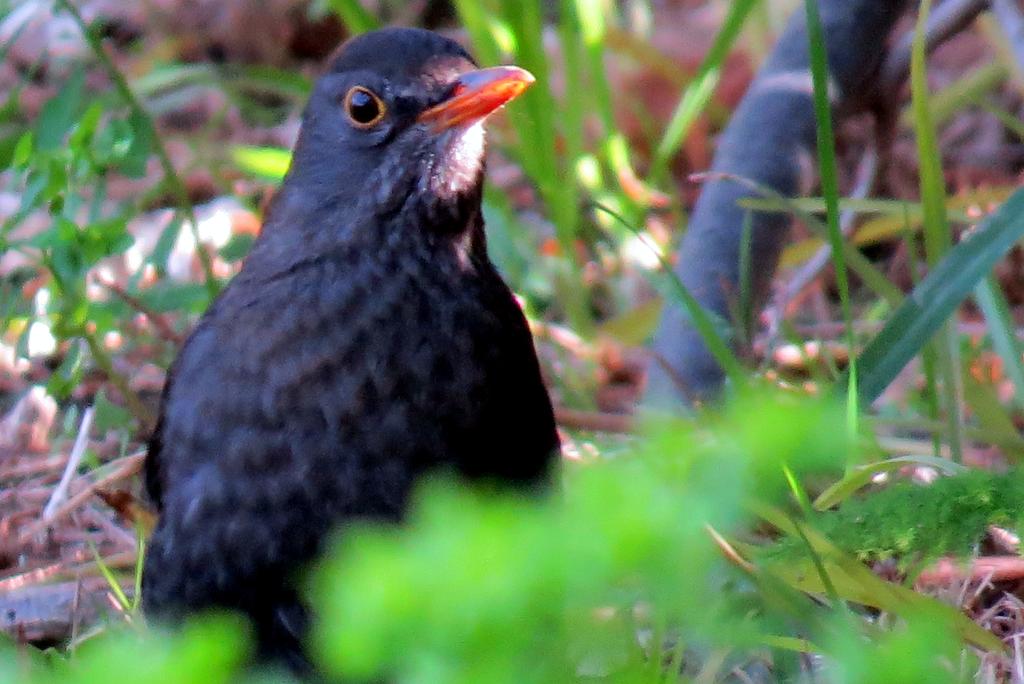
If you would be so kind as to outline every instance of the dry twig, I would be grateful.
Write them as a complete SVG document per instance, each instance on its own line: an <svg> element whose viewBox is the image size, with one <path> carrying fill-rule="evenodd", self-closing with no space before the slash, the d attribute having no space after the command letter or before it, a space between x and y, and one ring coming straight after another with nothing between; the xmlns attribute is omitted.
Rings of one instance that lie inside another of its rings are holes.
<svg viewBox="0 0 1024 684"><path fill-rule="evenodd" d="M56 509L48 520L41 518L21 531L16 542L18 548L26 545L35 537L64 516L75 510L91 497L96 491L114 482L133 476L141 470L145 456L144 451L121 458L117 462L117 467L111 472L97 481L91 483Z"/></svg>
<svg viewBox="0 0 1024 684"><path fill-rule="evenodd" d="M43 521L49 521L57 508L66 497L71 481L75 474L87 447L88 439L95 413L94 406L89 406L83 414L78 433L60 481L54 489L48 502L44 508L42 515Z"/></svg>
<svg viewBox="0 0 1024 684"><path fill-rule="evenodd" d="M1024 558L1017 556L988 556L978 558L967 564L951 559L942 559L919 575L915 584L917 588L946 585L962 580L1000 582L1024 579Z"/></svg>

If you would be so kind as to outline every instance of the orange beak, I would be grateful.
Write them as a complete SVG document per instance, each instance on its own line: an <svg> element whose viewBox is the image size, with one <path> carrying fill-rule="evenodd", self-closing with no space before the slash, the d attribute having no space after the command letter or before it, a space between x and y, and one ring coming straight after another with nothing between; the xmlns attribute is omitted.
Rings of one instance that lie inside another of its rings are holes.
<svg viewBox="0 0 1024 684"><path fill-rule="evenodd" d="M519 95L536 80L533 75L523 69L513 66L501 66L463 73L457 80L453 96L439 104L426 110L419 115L418 122L430 124L438 132L462 124L472 123L483 119Z"/></svg>

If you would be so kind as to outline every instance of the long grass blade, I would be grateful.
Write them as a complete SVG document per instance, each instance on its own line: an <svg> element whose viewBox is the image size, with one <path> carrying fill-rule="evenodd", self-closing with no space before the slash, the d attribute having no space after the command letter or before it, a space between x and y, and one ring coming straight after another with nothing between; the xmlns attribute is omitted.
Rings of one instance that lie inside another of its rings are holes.
<svg viewBox="0 0 1024 684"><path fill-rule="evenodd" d="M813 84L813 98L817 132L817 145L822 189L826 207L826 223L843 319L846 329L846 341L851 352L847 404L847 429L852 442L858 431L858 404L856 400L857 373L856 358L853 354L855 347L855 338L847 269L843 248L844 242L839 219L839 189L834 137L828 88L829 78L827 55L817 0L805 0L810 60Z"/></svg>
<svg viewBox="0 0 1024 684"><path fill-rule="evenodd" d="M928 92L926 66L926 28L932 0L923 0L919 13L911 55L911 78L912 110L920 164L920 183L924 216L923 227L926 260L931 268L940 261L953 242L946 214L946 195L941 160ZM963 392L959 369L955 328L950 323L934 346L948 430L948 437L954 460L959 462L962 452L962 428L961 408L963 404Z"/></svg>
<svg viewBox="0 0 1024 684"><path fill-rule="evenodd" d="M694 79L683 94L656 149L652 166L651 180L656 182L663 178L668 166L668 162L679 148L697 118L707 105L717 85L722 66L752 9L758 4L757 0L736 0L730 3L728 13Z"/></svg>
<svg viewBox="0 0 1024 684"><path fill-rule="evenodd" d="M996 262L1024 235L1024 190L1018 190L997 211L982 222L976 231L950 250L944 259L936 265L896 310L881 332L870 342L858 359L860 378L858 394L861 404L868 404L876 399L902 369L928 342L958 306L987 275Z"/></svg>

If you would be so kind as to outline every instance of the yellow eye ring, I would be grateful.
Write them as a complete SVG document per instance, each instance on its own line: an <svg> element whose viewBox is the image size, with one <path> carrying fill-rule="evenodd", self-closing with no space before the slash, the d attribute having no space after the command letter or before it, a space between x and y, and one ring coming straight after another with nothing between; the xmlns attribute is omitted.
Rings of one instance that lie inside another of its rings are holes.
<svg viewBox="0 0 1024 684"><path fill-rule="evenodd" d="M345 111L352 125L360 129L368 129L378 124L386 115L387 107L381 98L366 87L360 86L353 86L346 94L344 102Z"/></svg>

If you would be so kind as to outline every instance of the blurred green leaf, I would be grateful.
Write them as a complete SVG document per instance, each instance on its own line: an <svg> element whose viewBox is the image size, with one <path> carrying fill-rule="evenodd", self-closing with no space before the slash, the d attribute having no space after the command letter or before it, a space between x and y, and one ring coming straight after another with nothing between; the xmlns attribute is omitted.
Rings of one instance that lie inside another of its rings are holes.
<svg viewBox="0 0 1024 684"><path fill-rule="evenodd" d="M104 684L113 678L138 684L179 684L185 682L208 684L228 684L237 680L238 669L247 652L244 630L237 619L230 616L208 616L190 621L180 632L172 635L156 631L139 633L123 630L106 638L87 641L76 651L75 666L61 682L68 684Z"/></svg>
<svg viewBox="0 0 1024 684"><path fill-rule="evenodd" d="M159 275L164 276L166 272L167 263L170 255L178 238L183 225L183 220L179 214L175 214L168 223L166 227L162 230L155 246L149 257L149 262L155 266Z"/></svg>
<svg viewBox="0 0 1024 684"><path fill-rule="evenodd" d="M19 139L14 149L12 157L12 165L16 167L24 167L28 162L34 146L34 134L30 131L26 131Z"/></svg>
<svg viewBox="0 0 1024 684"><path fill-rule="evenodd" d="M91 265L106 257L122 252L133 244L133 238L127 233L127 219L122 216L116 216L90 223L80 230L78 234L78 239L83 258L86 264Z"/></svg>
<svg viewBox="0 0 1024 684"><path fill-rule="evenodd" d="M105 389L101 389L95 396L94 403L95 414L94 423L97 433L102 434L110 430L120 430L129 429L133 423L132 416L126 409L113 403L107 398Z"/></svg>
<svg viewBox="0 0 1024 684"><path fill-rule="evenodd" d="M868 198L839 198L840 210L851 211L863 214L877 214L896 217L902 220L908 218L921 220L922 210L920 203L894 199ZM788 213L795 210L811 214L823 213L827 210L824 198L818 197L777 198L767 197L742 198L738 203L740 206L758 211ZM966 220L966 215L961 211L956 211L955 218Z"/></svg>
<svg viewBox="0 0 1024 684"><path fill-rule="evenodd" d="M147 172L147 164L153 151L152 130L148 121L143 118L136 112L132 112L128 119L128 124L131 131L130 145L121 157L119 169L129 177L138 178L146 176Z"/></svg>
<svg viewBox="0 0 1024 684"><path fill-rule="evenodd" d="M58 400L63 400L68 398L81 381L84 369L83 362L84 343L79 340L74 340L70 345L60 364L47 380L46 387L47 393Z"/></svg>
<svg viewBox="0 0 1024 684"><path fill-rule="evenodd" d="M506 195L485 186L483 210L487 233L487 246L488 254L497 267L502 276L514 291L520 292L525 288L526 282L536 250L533 237L522 226Z"/></svg>
<svg viewBox="0 0 1024 684"><path fill-rule="evenodd" d="M279 181L283 179L290 165L291 159L291 153L288 149L265 147L243 146L234 146L231 152L233 161L240 170L251 175L271 181Z"/></svg>
<svg viewBox="0 0 1024 684"><path fill-rule="evenodd" d="M218 252L222 259L230 263L238 261L244 258L249 252L255 239L252 235L241 233L232 236L228 242Z"/></svg>
<svg viewBox="0 0 1024 684"><path fill-rule="evenodd" d="M81 106L86 72L80 68L75 70L57 94L43 106L35 126L35 139L36 149L40 152L48 152L57 149L63 142L64 137L76 120Z"/></svg>
<svg viewBox="0 0 1024 684"><path fill-rule="evenodd" d="M90 540L89 547L96 565L106 582L111 594L116 602L119 609L125 612L130 611L132 603L121 586L116 576L98 552L94 544Z"/></svg>
<svg viewBox="0 0 1024 684"><path fill-rule="evenodd" d="M599 329L600 333L609 336L623 344L631 346L640 346L647 342L654 333L663 310L663 300L659 298L654 298L602 323Z"/></svg>
<svg viewBox="0 0 1024 684"><path fill-rule="evenodd" d="M156 313L163 313L175 311L183 311L199 313L205 309L209 301L209 293L202 284L192 283L179 283L164 281L145 289L138 293L139 299L151 310Z"/></svg>
<svg viewBox="0 0 1024 684"><path fill-rule="evenodd" d="M379 21L368 11L362 5L358 0L327 0L327 4L338 16L344 24L350 35L362 33L379 28Z"/></svg>
<svg viewBox="0 0 1024 684"><path fill-rule="evenodd" d="M925 608L919 611L911 610L904 613L905 623L889 632L876 636L873 640L870 657L865 657L865 636L842 624L838 635L825 649L836 661L834 681L862 684L950 684L976 681L968 673L978 665L977 658L956 648L951 638L956 632L956 627L947 614Z"/></svg>
<svg viewBox="0 0 1024 684"><path fill-rule="evenodd" d="M300 105L309 97L312 89L312 81L302 73L266 65L251 65L242 67L222 68L219 72L220 80L235 88L249 88L270 93L287 98Z"/></svg>
<svg viewBox="0 0 1024 684"><path fill-rule="evenodd" d="M99 102L93 102L87 108L75 126L68 141L69 146L73 149L78 149L88 145L94 135L103 114L103 105Z"/></svg>

